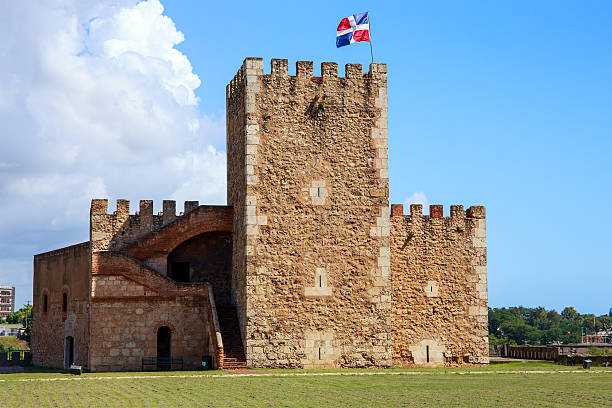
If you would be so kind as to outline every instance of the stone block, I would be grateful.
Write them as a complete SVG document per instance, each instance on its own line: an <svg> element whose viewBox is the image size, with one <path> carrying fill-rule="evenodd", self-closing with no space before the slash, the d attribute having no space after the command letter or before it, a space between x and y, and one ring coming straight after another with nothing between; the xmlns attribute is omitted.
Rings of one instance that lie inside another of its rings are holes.
<svg viewBox="0 0 612 408"><path fill-rule="evenodd" d="M403 216L403 204L392 204L391 207L391 216Z"/></svg>

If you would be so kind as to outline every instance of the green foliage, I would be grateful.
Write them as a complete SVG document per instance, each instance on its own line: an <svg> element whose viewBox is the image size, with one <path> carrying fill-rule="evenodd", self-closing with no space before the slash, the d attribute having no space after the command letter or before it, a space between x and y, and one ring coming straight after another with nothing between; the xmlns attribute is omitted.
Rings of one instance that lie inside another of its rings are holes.
<svg viewBox="0 0 612 408"><path fill-rule="evenodd" d="M25 305L15 312L11 313L7 317L7 323L12 324L17 324L22 323L25 327L26 323L26 315L27 317L28 326L31 321L31 312L32 306L25 306Z"/></svg>
<svg viewBox="0 0 612 408"><path fill-rule="evenodd" d="M583 327L590 333L599 330L612 329L612 318L605 315L596 317L592 314L581 315L572 307L566 307L560 314L554 310L547 311L544 307L528 308L520 307L489 309L489 331L490 343L495 345L506 340L511 343L524 344L577 343L581 341L581 334Z"/></svg>

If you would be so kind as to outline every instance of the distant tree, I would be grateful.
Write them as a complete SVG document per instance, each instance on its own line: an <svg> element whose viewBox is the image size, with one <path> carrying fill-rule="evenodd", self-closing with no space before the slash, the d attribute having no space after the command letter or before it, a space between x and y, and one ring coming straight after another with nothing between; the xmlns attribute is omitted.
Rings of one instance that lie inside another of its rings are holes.
<svg viewBox="0 0 612 408"><path fill-rule="evenodd" d="M608 330L612 329L612 316L603 315L597 318L597 319L599 323L598 326L603 330Z"/></svg>
<svg viewBox="0 0 612 408"><path fill-rule="evenodd" d="M574 307L570 306L565 308L564 309L561 314L563 317L569 320L573 320L576 319L579 315L579 314L575 309Z"/></svg>
<svg viewBox="0 0 612 408"><path fill-rule="evenodd" d="M612 328L612 318L604 315L597 317L592 314L582 315L577 312L574 307L566 307L561 314L554 310L548 311L542 307L528 308L520 306L505 308L490 308L488 313L489 321L490 344L498 344L503 341L519 344L547 344L560 342L565 343L576 343L581 341L581 334L584 327L590 332Z"/></svg>
<svg viewBox="0 0 612 408"><path fill-rule="evenodd" d="M32 306L23 305L23 307L13 313L8 314L6 321L10 324L17 324L22 323L25 327L26 323L26 315L27 317L27 322L31 324L31 312Z"/></svg>
<svg viewBox="0 0 612 408"><path fill-rule="evenodd" d="M10 324L16 324L21 323L21 316L16 312L14 312L7 315L7 323Z"/></svg>
<svg viewBox="0 0 612 408"><path fill-rule="evenodd" d="M551 323L551 327L558 327L562 319L562 317L557 311L553 310L552 310L547 313L547 318Z"/></svg>

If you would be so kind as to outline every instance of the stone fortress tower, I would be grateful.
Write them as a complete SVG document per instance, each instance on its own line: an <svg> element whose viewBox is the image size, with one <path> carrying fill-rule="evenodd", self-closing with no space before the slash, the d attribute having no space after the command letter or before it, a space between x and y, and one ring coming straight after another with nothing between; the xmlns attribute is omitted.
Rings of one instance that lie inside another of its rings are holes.
<svg viewBox="0 0 612 408"><path fill-rule="evenodd" d="M386 65L373 63L369 74L363 76L361 65L348 64L346 78L339 78L337 63L322 63L321 77L313 78L313 62L297 62L295 76L288 76L288 60L272 60L270 75L264 75L262 59L247 59L227 90L228 170L228 203L234 207L235 242L233 278L248 365L265 365L272 347L279 362L293 366L366 365L391 366L391 330L390 231L388 193L387 98Z"/></svg>
<svg viewBox="0 0 612 408"><path fill-rule="evenodd" d="M265 75L262 58L247 58L227 88L227 206L202 206L195 202L185 202L185 211L176 217L174 202L164 202L163 214L153 215L151 201L141 201L140 213L129 215L129 203L120 199L115 214L107 214L107 200L93 200L90 240L80 245L35 256L33 359L40 365L59 365L73 359L94 370L138 370L144 357L181 356L188 367L197 368L203 355L211 355L217 367L377 367L423 365L487 364L488 358L485 208L453 206L445 219L442 206L430 206L430 215L423 215L421 205L411 205L410 215L403 215L403 205L389 205L387 78L386 64L371 64L366 74L360 64L346 64L345 77L339 77L336 63L321 63L321 77L313 77L313 62L297 61L294 75L289 75L288 60L272 60L270 73ZM47 311L67 294L79 295L61 306L64 314L62 322Z"/></svg>

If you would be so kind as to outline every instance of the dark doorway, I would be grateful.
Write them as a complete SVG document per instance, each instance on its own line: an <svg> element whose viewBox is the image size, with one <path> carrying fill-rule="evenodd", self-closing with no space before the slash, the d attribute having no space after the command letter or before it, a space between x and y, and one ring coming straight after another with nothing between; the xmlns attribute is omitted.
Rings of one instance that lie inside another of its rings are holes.
<svg viewBox="0 0 612 408"><path fill-rule="evenodd" d="M68 369L74 364L74 338L70 336L68 336L65 340L65 351L64 360L65 368Z"/></svg>
<svg viewBox="0 0 612 408"><path fill-rule="evenodd" d="M188 262L170 262L169 265L169 274L168 274L170 278L177 282L190 282L190 275L189 271L190 263Z"/></svg>
<svg viewBox="0 0 612 408"><path fill-rule="evenodd" d="M216 305L231 305L231 282L232 260L232 232L216 231L211 231L193 237L183 242L168 254L167 260L168 270L168 277L178 282L202 283L206 282L212 284Z"/></svg>
<svg viewBox="0 0 612 408"><path fill-rule="evenodd" d="M171 354L171 332L170 328L166 326L163 326L158 329L157 336L157 368L162 370L166 369L170 370Z"/></svg>

